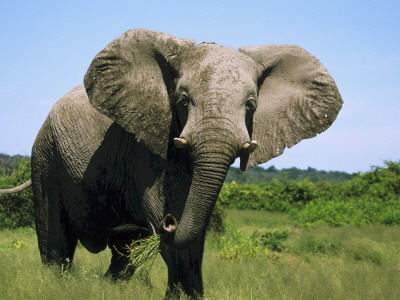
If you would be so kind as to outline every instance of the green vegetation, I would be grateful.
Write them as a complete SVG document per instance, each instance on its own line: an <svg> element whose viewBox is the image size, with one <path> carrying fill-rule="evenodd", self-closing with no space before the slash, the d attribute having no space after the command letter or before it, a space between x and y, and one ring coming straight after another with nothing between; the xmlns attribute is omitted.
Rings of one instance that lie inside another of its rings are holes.
<svg viewBox="0 0 400 300"><path fill-rule="evenodd" d="M400 299L400 193L400 162L387 161L385 167L373 167L369 172L353 174L349 180L315 181L310 178L298 181L283 177L267 182L241 184L235 181L225 183L214 211L206 240L203 268L205 299ZM17 194L0 196L0 294L6 299L97 299L122 298L159 299L163 297L167 283L167 269L158 254L147 276L136 276L131 281L114 284L103 277L110 260L110 251L104 251L96 255L91 254L78 244L73 266L69 273L62 273L55 267L44 267L41 263L33 226L31 188ZM30 176L29 160L25 160L8 176L0 176L0 188L8 188L26 181ZM145 251L133 253L132 263L148 256L157 254L156 247L158 240L138 245Z"/></svg>
<svg viewBox="0 0 400 300"><path fill-rule="evenodd" d="M256 183L270 183L276 180L281 182L290 180L295 181L302 181L307 179L313 182L318 182L322 181L331 182L343 182L351 179L352 175L344 172L334 171L319 171L310 167L306 170L301 170L294 167L289 169L285 169L279 170L272 166L267 169L257 166L243 173L239 168L233 167L230 168L225 181L230 182L234 181L241 184Z"/></svg>
<svg viewBox="0 0 400 300"><path fill-rule="evenodd" d="M19 171L20 171L22 165L28 161L30 161L30 157L18 155L14 156L10 156L5 154L0 154L0 177L3 176L9 176L14 174Z"/></svg>
<svg viewBox="0 0 400 300"><path fill-rule="evenodd" d="M147 277L150 269L153 264L156 257L159 252L159 248L161 240L159 235L155 236L151 235L151 236L138 240L133 241L131 245L127 246L129 251L128 255L130 262L128 267L132 267L136 270L134 275L140 277Z"/></svg>
<svg viewBox="0 0 400 300"><path fill-rule="evenodd" d="M224 208L235 209L252 209L260 211L282 212L289 213L291 217L304 225L314 225L320 223L325 223L332 226L379 224L400 225L400 162L385 161L387 167L373 167L370 172L354 174L351 180L340 183L319 182L315 183L307 179L299 182L295 181L280 182L276 180L271 183L247 184L239 184L235 182L227 183L222 188L219 199Z"/></svg>
<svg viewBox="0 0 400 300"><path fill-rule="evenodd" d="M11 229L21 227L32 226L34 225L33 204L33 198L32 189L28 188L18 193L12 194L0 195L0 228L9 228ZM28 180L31 174L30 159L21 160L15 167L17 169L10 176L0 176L0 189L11 188L19 185Z"/></svg>
<svg viewBox="0 0 400 300"><path fill-rule="evenodd" d="M332 227L321 225L310 227L305 227L289 218L287 214L240 210L227 210L225 234L219 237L207 235L203 267L205 299L400 299L400 226L391 226L383 225ZM36 237L33 229L20 229L0 231L0 293L4 299L125 299L134 297L141 299L162 299L167 283L167 269L160 256L156 258L147 279L137 277L127 282L113 283L103 277L110 260L110 251L104 251L95 255L78 246L70 273L61 274L57 268L42 266L37 245ZM289 235L280 242L280 250L273 250L262 243L262 237L269 232L285 232ZM275 224L269 220L279 220Z"/></svg>
<svg viewBox="0 0 400 300"><path fill-rule="evenodd" d="M275 251L280 252L284 249L283 244L288 237L289 235L289 231L287 230L276 230L274 231L269 231L263 235L262 236L262 242L264 246L271 250Z"/></svg>

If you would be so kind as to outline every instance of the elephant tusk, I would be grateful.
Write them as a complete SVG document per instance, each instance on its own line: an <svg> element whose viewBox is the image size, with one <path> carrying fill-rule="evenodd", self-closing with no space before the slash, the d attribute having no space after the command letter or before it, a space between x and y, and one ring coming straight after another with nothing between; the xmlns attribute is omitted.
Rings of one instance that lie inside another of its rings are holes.
<svg viewBox="0 0 400 300"><path fill-rule="evenodd" d="M178 224L176 218L171 214L167 214L164 218L162 222L162 226L163 230L167 233L173 233L176 229Z"/></svg>
<svg viewBox="0 0 400 300"><path fill-rule="evenodd" d="M257 141L254 140L249 143L245 143L243 146L243 148L248 154L249 152L249 154L253 152L257 149L258 145Z"/></svg>
<svg viewBox="0 0 400 300"><path fill-rule="evenodd" d="M182 138L174 138L174 144L177 148L182 149L183 149L187 148L188 144L186 139Z"/></svg>

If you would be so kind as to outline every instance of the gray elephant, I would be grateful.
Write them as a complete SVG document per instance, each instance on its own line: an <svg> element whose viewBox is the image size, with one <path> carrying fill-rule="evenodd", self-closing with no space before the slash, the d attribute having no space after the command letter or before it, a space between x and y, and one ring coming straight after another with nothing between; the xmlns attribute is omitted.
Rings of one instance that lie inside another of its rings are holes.
<svg viewBox="0 0 400 300"><path fill-rule="evenodd" d="M342 105L342 100L334 81L321 63L300 47L288 45L272 45L240 48L239 51L213 43L194 44L195 40L188 40L149 30L138 29L128 31L113 41L94 58L84 78L84 83L76 87L55 104L37 136L32 151L32 183L34 195L35 217L40 253L44 263L56 263L67 267L72 260L78 240L92 253L97 253L109 246L112 252L111 265L106 273L114 279L129 278L135 270L126 268L128 261L123 255L125 244L150 234L162 235L161 254L168 267L168 293L173 293L178 285L190 296L203 296L203 287L201 270L205 233L210 216L230 165L240 156L240 169L246 170L281 154L286 147L291 147L303 139L310 138L327 129L335 119ZM133 230L136 225L150 230Z"/></svg>

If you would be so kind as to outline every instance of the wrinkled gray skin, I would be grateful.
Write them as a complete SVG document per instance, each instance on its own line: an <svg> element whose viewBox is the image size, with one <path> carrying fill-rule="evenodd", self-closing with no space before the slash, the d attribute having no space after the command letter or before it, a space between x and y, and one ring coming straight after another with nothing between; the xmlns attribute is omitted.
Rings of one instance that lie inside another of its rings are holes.
<svg viewBox="0 0 400 300"><path fill-rule="evenodd" d="M177 284L190 296L203 296L201 268L205 233L209 218L229 167L237 157L241 157L241 168L245 170L281 154L285 147L291 147L302 139L312 137L328 128L341 108L342 100L333 80L319 61L299 47L284 45L248 47L237 50L211 43L194 44L194 40L185 40L162 33L139 29L129 31L117 38L95 57L86 74L83 84L76 87L55 104L37 137L32 150L32 182L35 200L35 220L41 257L44 263L55 263L67 266L72 260L78 239L91 253L97 253L109 246L112 252L112 259L107 274L115 279L130 277L135 270L129 269L124 273L128 261L119 253L125 253L123 247L135 239L151 234L162 234L164 241L161 246L162 256L168 267L168 293L173 294ZM167 214L171 214L179 221L175 232L167 233L160 224ZM258 149L251 153L242 147L254 139L258 142ZM180 149L174 146L174 138L180 138L188 144ZM132 230L132 224L148 228L149 232Z"/></svg>

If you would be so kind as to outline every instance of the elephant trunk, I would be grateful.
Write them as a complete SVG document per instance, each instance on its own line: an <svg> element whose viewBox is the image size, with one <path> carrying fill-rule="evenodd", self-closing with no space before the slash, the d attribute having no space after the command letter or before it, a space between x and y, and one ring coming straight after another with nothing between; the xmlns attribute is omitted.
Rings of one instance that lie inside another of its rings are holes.
<svg viewBox="0 0 400 300"><path fill-rule="evenodd" d="M181 218L175 231L168 243L172 246L178 248L183 248L200 237L204 236L212 212L230 165L234 161L236 150L228 143L210 141L193 147L194 169L191 187L189 193Z"/></svg>

